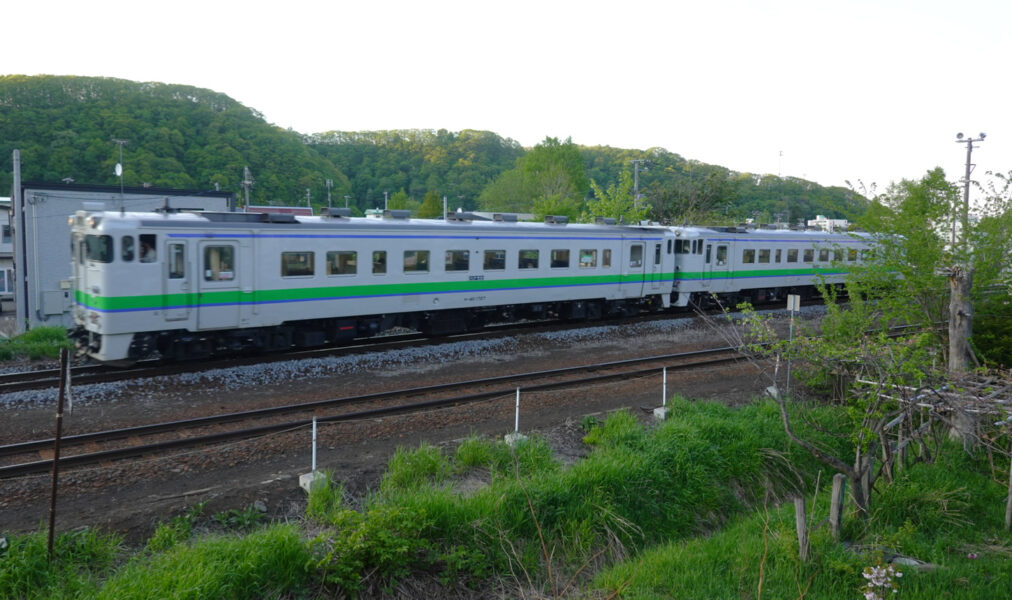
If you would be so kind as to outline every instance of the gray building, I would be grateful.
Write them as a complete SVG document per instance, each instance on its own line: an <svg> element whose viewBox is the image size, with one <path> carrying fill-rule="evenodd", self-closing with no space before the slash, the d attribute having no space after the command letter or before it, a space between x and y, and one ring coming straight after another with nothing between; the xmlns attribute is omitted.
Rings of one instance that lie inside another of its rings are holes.
<svg viewBox="0 0 1012 600"><path fill-rule="evenodd" d="M151 210L168 205L173 209L203 211L231 211L233 193L214 191L204 192L169 189L26 182L18 186L15 179L11 228L13 232L14 296L17 320L16 331L20 333L39 325L72 327L72 308L70 232L68 218L80 209L142 211Z"/></svg>

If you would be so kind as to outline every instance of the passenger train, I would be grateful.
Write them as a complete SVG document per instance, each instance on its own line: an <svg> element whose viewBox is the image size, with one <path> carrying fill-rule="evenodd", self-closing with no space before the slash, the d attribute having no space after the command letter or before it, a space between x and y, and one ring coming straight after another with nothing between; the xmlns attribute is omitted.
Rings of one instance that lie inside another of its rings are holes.
<svg viewBox="0 0 1012 600"><path fill-rule="evenodd" d="M498 215L491 221L453 212L444 220L411 219L406 211L386 211L381 215L352 218L346 209L327 209L323 215L311 217L268 213L176 212L168 208L152 213L79 211L71 219L72 230L75 337L88 355L102 362L125 365L142 358L190 359L246 351L272 351L339 343L401 327L438 335L477 330L488 324L535 319L588 320L684 307L710 298L772 300L790 293L813 294L818 279L837 283L868 246L867 239L829 233L615 224L611 219L592 224L571 224L561 217L547 217L544 223L517 222L513 215Z"/></svg>

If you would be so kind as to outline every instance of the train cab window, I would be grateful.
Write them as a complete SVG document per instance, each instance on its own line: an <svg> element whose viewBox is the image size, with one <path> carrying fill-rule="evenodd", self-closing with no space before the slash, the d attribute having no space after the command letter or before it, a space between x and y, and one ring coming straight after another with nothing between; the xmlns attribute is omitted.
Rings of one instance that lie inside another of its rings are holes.
<svg viewBox="0 0 1012 600"><path fill-rule="evenodd" d="M787 251L786 262L790 263L794 263L798 262L798 249L788 249Z"/></svg>
<svg viewBox="0 0 1012 600"><path fill-rule="evenodd" d="M842 262L843 260L843 256L844 254L842 249L837 249L833 251L834 261L837 262Z"/></svg>
<svg viewBox="0 0 1012 600"><path fill-rule="evenodd" d="M728 248L726 245L718 245L716 251L716 258L715 256L717 266L726 266L727 262Z"/></svg>
<svg viewBox="0 0 1012 600"><path fill-rule="evenodd" d="M696 254L703 254L703 240L693 240L693 252Z"/></svg>
<svg viewBox="0 0 1012 600"><path fill-rule="evenodd" d="M506 266L506 250L485 250L484 253L483 266L484 270L505 270Z"/></svg>
<svg viewBox="0 0 1012 600"><path fill-rule="evenodd" d="M444 268L446 272L459 271L469 271L469 262L470 252L467 250L447 250L445 253L445 263Z"/></svg>
<svg viewBox="0 0 1012 600"><path fill-rule="evenodd" d="M847 252L847 258L848 262L857 262L857 249L853 248L849 248Z"/></svg>
<svg viewBox="0 0 1012 600"><path fill-rule="evenodd" d="M641 268L643 264L643 246L639 244L630 245L629 266L633 268Z"/></svg>
<svg viewBox="0 0 1012 600"><path fill-rule="evenodd" d="M670 240L667 240L667 252L668 254L672 254L672 240L668 239Z"/></svg>
<svg viewBox="0 0 1012 600"><path fill-rule="evenodd" d="M675 254L689 254L691 251L693 241L687 240L675 240Z"/></svg>
<svg viewBox="0 0 1012 600"><path fill-rule="evenodd" d="M654 265L661 265L661 244L657 243L659 244L655 244Z"/></svg>
<svg viewBox="0 0 1012 600"><path fill-rule="evenodd" d="M750 264L755 262L755 249L743 249L742 254L742 262L746 264Z"/></svg>
<svg viewBox="0 0 1012 600"><path fill-rule="evenodd" d="M156 249L156 235L152 234L142 234L139 236L140 244L140 262L147 263L155 262L157 258Z"/></svg>
<svg viewBox="0 0 1012 600"><path fill-rule="evenodd" d="M353 275L357 274L357 251L328 251L326 255L326 263L327 275Z"/></svg>
<svg viewBox="0 0 1012 600"><path fill-rule="evenodd" d="M184 244L178 243L168 244L168 275L169 279L182 279L186 277L185 268L185 248Z"/></svg>
<svg viewBox="0 0 1012 600"><path fill-rule="evenodd" d="M820 249L818 257L819 262L829 262L829 249Z"/></svg>
<svg viewBox="0 0 1012 600"><path fill-rule="evenodd" d="M814 249L805 249L803 256L803 263L814 263Z"/></svg>
<svg viewBox="0 0 1012 600"><path fill-rule="evenodd" d="M107 235L87 235L85 239L86 241L86 253L87 259L95 262L106 263L112 262L113 256L113 244L112 237Z"/></svg>
<svg viewBox="0 0 1012 600"><path fill-rule="evenodd" d="M372 256L372 266L373 264L372 273L375 274L385 274L387 271L386 264L387 266L387 255L386 251L373 251Z"/></svg>
<svg viewBox="0 0 1012 600"><path fill-rule="evenodd" d="M281 277L292 277L311 276L315 274L315 253L310 251L293 251L289 252L282 252L281 257Z"/></svg>
<svg viewBox="0 0 1012 600"><path fill-rule="evenodd" d="M602 267L607 268L611 267L611 261L612 253L611 249L604 249L602 252Z"/></svg>
<svg viewBox="0 0 1012 600"><path fill-rule="evenodd" d="M568 268L570 263L570 251L567 249L555 249L551 251L551 257L550 264L552 268Z"/></svg>
<svg viewBox="0 0 1012 600"><path fill-rule="evenodd" d="M710 264L711 262L711 255L712 245L707 243L706 247L704 260L705 264Z"/></svg>
<svg viewBox="0 0 1012 600"><path fill-rule="evenodd" d="M121 239L121 259L125 262L131 262L134 260L135 248L135 241L133 236L123 236Z"/></svg>
<svg viewBox="0 0 1012 600"><path fill-rule="evenodd" d="M769 264L771 255L770 249L760 249L758 252L758 263L762 263Z"/></svg>
<svg viewBox="0 0 1012 600"><path fill-rule="evenodd" d="M776 249L775 254L775 262L777 263L781 263L782 255L782 249Z"/></svg>
<svg viewBox="0 0 1012 600"><path fill-rule="evenodd" d="M405 273L412 272L429 272L429 260L430 252L426 250L408 250L403 252L403 270Z"/></svg>
<svg viewBox="0 0 1012 600"><path fill-rule="evenodd" d="M597 257L598 251L595 249L581 249L579 253L579 268L592 268L597 266Z"/></svg>
<svg viewBox="0 0 1012 600"><path fill-rule="evenodd" d="M537 269L539 265L539 250L533 249L528 249L526 250L520 250L518 254L518 269Z"/></svg>
<svg viewBox="0 0 1012 600"><path fill-rule="evenodd" d="M230 281L235 279L235 250L233 246L229 245L220 246L216 245L204 247L203 258L204 281Z"/></svg>

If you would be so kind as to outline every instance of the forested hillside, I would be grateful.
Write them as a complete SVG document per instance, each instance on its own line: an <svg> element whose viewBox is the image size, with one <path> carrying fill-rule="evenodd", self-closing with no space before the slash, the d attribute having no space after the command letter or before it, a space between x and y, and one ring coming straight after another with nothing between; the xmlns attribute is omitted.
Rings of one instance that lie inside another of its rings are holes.
<svg viewBox="0 0 1012 600"><path fill-rule="evenodd" d="M12 150L20 149L23 180L59 181L68 178L83 184L118 184L114 170L122 145L125 185L230 190L241 196L243 168L248 166L254 179L250 201L259 204L305 204L308 192L315 207L327 205L327 179L334 206L348 204L359 211L374 207L409 208L423 216L431 215L445 195L451 207L563 214L579 218L610 212L609 217L641 215L666 222L735 221L754 216L763 221L812 218L817 214L850 218L864 211L865 200L847 189L823 187L800 179L742 173L684 158L664 149L635 150L580 146L572 141L547 138L536 147L525 149L513 140L485 131L408 130L404 131L299 133L268 124L259 112L219 93L190 86L92 77L0 75L0 194L7 194L12 182ZM639 165L639 199L633 198L633 164Z"/></svg>

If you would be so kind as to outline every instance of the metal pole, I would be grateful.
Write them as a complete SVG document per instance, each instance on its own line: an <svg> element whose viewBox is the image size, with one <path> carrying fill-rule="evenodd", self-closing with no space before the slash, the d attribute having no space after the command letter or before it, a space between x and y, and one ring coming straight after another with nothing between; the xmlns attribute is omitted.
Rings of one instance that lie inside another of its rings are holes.
<svg viewBox="0 0 1012 600"><path fill-rule="evenodd" d="M515 432L519 433L519 421L520 399L520 389L518 386L516 389L515 421Z"/></svg>
<svg viewBox="0 0 1012 600"><path fill-rule="evenodd" d="M49 513L48 554L50 562L54 559L54 543L58 479L63 412L67 379L67 368L69 360L69 356L67 348L61 348L60 355L61 370L59 388L56 432L54 442L54 449L52 473L51 498Z"/></svg>
<svg viewBox="0 0 1012 600"><path fill-rule="evenodd" d="M317 460L317 417L314 415L312 425L312 451L311 472L315 474L316 470Z"/></svg>
<svg viewBox="0 0 1012 600"><path fill-rule="evenodd" d="M667 384L667 367L663 367L662 400L662 407L666 406L667 390L666 392Z"/></svg>

